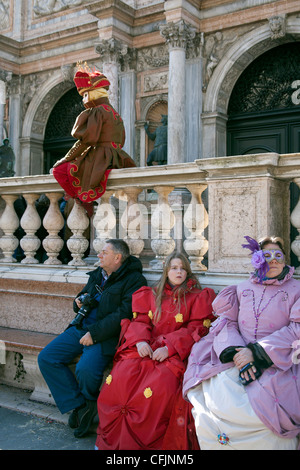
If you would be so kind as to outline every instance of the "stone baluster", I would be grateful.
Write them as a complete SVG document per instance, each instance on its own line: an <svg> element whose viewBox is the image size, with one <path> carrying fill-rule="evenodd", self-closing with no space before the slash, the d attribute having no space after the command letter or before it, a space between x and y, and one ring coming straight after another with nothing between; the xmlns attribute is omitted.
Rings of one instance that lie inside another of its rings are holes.
<svg viewBox="0 0 300 470"><path fill-rule="evenodd" d="M96 235L93 244L94 249L96 253L100 253L107 239L114 238L116 237L116 216L114 207L109 202L110 198L113 193L112 191L106 190L106 191L97 202L98 202L97 210L96 211L93 222L96 231ZM99 262L96 262L95 265L99 265Z"/></svg>
<svg viewBox="0 0 300 470"><path fill-rule="evenodd" d="M62 262L57 258L64 245L64 241L58 234L64 225L64 219L60 211L58 204L59 199L62 197L62 193L46 193L46 195L50 201L50 205L48 210L43 220L43 224L45 228L48 232L48 236L44 239L42 243L48 257L48 258L43 264L52 265L62 264Z"/></svg>
<svg viewBox="0 0 300 470"><path fill-rule="evenodd" d="M80 204L74 203L73 207L67 219L67 224L73 234L67 241L67 246L71 253L72 259L67 265L82 266L87 264L83 259L84 254L87 249L89 245L89 241L85 237L83 234L89 225L89 220L86 214L85 210Z"/></svg>
<svg viewBox="0 0 300 470"><path fill-rule="evenodd" d="M299 198L298 202L295 207L291 214L290 219L292 225L298 230L298 234L291 244L291 249L293 252L297 257L300 263L300 200ZM300 178L295 178L293 181L300 187ZM300 266L295 269L295 274L300 274Z"/></svg>
<svg viewBox="0 0 300 470"><path fill-rule="evenodd" d="M19 242L17 238L14 234L15 230L19 227L19 219L15 211L14 206L14 202L18 196L16 195L2 195L2 197L6 203L6 206L0 220L0 228L3 230L4 234L0 239L0 247L2 250L4 257L0 259L0 263L14 263L17 261L13 256L14 251L18 248Z"/></svg>
<svg viewBox="0 0 300 470"><path fill-rule="evenodd" d="M191 266L192 270L206 270L207 268L202 263L204 256L208 249L208 242L205 238L203 233L205 228L208 226L208 215L202 200L202 193L208 186L201 184L186 185L192 196L191 202L184 214L185 239L183 245L185 250L188 255L191 262Z"/></svg>
<svg viewBox="0 0 300 470"><path fill-rule="evenodd" d="M139 257L144 247L144 241L142 236L143 224L143 218L146 210L146 214L148 209L143 205L138 203L138 196L142 191L142 189L137 187L129 187L124 190L127 197L127 205L125 210L121 218L121 226L125 231L126 235L122 237L124 241L128 244L131 254L137 257Z"/></svg>
<svg viewBox="0 0 300 470"><path fill-rule="evenodd" d="M28 194L23 195L27 203L26 209L20 221L20 225L24 230L26 234L20 241L20 245L24 252L25 257L20 263L27 264L37 264L40 262L34 257L37 251L41 244L41 242L35 234L41 225L41 219L38 213L35 205L35 201L39 198L39 194L33 193Z"/></svg>
<svg viewBox="0 0 300 470"><path fill-rule="evenodd" d="M158 193L158 202L151 214L151 247L156 256L155 259L150 261L151 268L160 270L163 269L163 263L166 257L174 251L175 246L175 242L170 235L171 230L175 224L175 217L169 204L168 197L169 194L174 188L170 186L155 186L153 189Z"/></svg>

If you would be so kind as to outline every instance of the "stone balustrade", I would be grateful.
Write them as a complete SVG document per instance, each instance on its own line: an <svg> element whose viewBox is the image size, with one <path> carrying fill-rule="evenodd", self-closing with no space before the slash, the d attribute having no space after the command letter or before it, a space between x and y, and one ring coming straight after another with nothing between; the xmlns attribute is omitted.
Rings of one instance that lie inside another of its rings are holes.
<svg viewBox="0 0 300 470"><path fill-rule="evenodd" d="M107 238L121 238L127 241L132 254L140 258L145 266L151 271L161 271L165 257L175 249L184 249L190 259L193 270L202 273L248 273L250 268L248 253L241 248L245 235L259 237L269 234L278 234L284 238L286 246L290 247L290 221L300 231L300 202L290 215L290 182L300 186L300 154L279 155L274 153L263 154L225 157L198 160L188 163L118 170L113 170L109 176L106 194L97 201L93 219L89 220L83 208L75 203L68 216L64 217L58 205L64 193L51 175L7 178L0 179L1 206L0 233L1 265L17 263L15 253L18 247L22 249L23 257L20 264L39 264L57 266L63 263L60 254L65 243L70 253L69 266L89 266L97 260L96 256ZM48 208L42 220L37 209L37 202L42 194L47 197ZM14 203L22 195L27 205L24 213L18 217ZM292 241L291 248L300 260L300 234ZM37 251L42 248L46 254L41 264L36 256ZM42 239L36 234L42 225L48 234ZM21 227L23 235L19 240L14 233ZM66 228L70 234L66 239L62 239Z"/></svg>
<svg viewBox="0 0 300 470"><path fill-rule="evenodd" d="M153 259L149 261L153 269L161 269L165 257L175 249L177 240L182 241L182 221L188 232L185 249L187 253L191 252L193 266L207 269L201 262L209 244L202 233L207 225L207 214L200 195L206 188L205 173L198 170L197 163L185 165L173 165L169 167L159 167L116 170L112 171L106 193L97 201L94 216L90 221L81 205L75 203L65 221L58 205L64 193L51 175L0 179L0 193L4 203L0 223L0 227L3 233L0 239L0 247L2 251L1 263L17 263L15 253L19 243L24 255L21 264L39 264L36 256L37 250L42 246L46 254L44 265L58 265L62 263L59 256L64 244L61 232L65 224L72 235L65 241L72 257L68 264L72 266L82 266L90 264L90 260L84 256L89 246L89 241L86 236L86 231L90 227L89 237L91 245L90 253L98 253L107 238L116 237L124 239L128 244L133 255L140 257L148 241L148 252L152 250ZM42 194L49 200L49 207L42 221L36 204ZM26 209L19 219L14 204L20 195L26 201ZM36 235L42 224L48 235L42 240ZM14 234L19 225L25 234L19 241ZM180 220L176 221L172 206L178 212L178 205L181 212ZM178 227L174 236L170 234L174 231L175 222ZM173 205L168 199L173 192ZM197 214L196 220L192 222L193 214Z"/></svg>

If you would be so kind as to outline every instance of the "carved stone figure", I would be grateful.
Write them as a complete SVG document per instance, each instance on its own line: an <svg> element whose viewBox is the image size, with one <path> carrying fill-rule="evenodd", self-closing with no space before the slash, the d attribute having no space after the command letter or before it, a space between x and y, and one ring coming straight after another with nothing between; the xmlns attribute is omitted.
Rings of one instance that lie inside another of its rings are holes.
<svg viewBox="0 0 300 470"><path fill-rule="evenodd" d="M274 16L270 18L269 19L269 26L271 34L271 39L275 39L280 38L285 36L286 32L286 16L284 15L282 16Z"/></svg>
<svg viewBox="0 0 300 470"><path fill-rule="evenodd" d="M144 126L147 134L151 140L155 141L154 145L154 149L152 150L148 156L147 161L147 166L158 165L162 165L167 164L167 146L168 116L163 114L161 120L162 125L158 126L156 130L153 133L149 132L149 125L147 122Z"/></svg>
<svg viewBox="0 0 300 470"><path fill-rule="evenodd" d="M0 146L0 177L11 177L15 175L14 167L15 157L14 152L12 148L9 143L9 140L10 139L6 138L3 140L3 144L4 145Z"/></svg>

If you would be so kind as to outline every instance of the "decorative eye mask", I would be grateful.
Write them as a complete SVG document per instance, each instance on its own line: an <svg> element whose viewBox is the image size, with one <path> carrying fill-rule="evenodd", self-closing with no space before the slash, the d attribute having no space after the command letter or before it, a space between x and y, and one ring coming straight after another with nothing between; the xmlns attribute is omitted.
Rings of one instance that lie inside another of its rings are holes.
<svg viewBox="0 0 300 470"><path fill-rule="evenodd" d="M284 263L284 255L282 251L281 250L277 250L271 249L273 250L262 250L264 257L269 264L274 258L278 263Z"/></svg>
<svg viewBox="0 0 300 470"><path fill-rule="evenodd" d="M266 275L270 268L269 263L274 259L281 263L284 263L284 253L280 250L261 250L259 243L254 239L248 236L243 237L247 240L248 244L243 244L242 247L250 250L252 254L251 260L252 264L255 269L260 283L262 283Z"/></svg>

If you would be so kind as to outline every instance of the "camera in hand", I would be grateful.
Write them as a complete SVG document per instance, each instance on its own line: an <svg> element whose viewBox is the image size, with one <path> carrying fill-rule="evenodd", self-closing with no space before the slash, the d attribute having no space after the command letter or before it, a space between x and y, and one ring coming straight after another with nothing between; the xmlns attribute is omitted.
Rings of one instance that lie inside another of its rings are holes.
<svg viewBox="0 0 300 470"><path fill-rule="evenodd" d="M90 312L92 308L92 300L91 296L87 293L79 296L78 299L82 304L77 314L73 320L72 319L71 325L76 326L81 326L83 319L87 317Z"/></svg>

